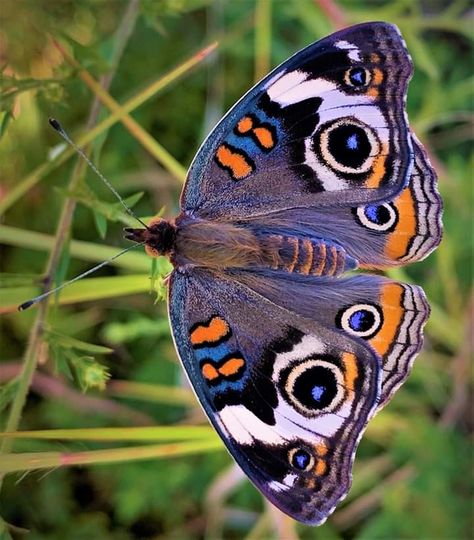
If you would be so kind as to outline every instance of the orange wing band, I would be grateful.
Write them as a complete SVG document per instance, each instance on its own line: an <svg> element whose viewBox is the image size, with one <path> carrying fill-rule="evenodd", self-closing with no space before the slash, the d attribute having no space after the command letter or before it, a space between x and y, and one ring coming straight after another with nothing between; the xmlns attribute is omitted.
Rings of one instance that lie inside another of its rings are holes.
<svg viewBox="0 0 474 540"><path fill-rule="evenodd" d="M219 317L213 317L207 325L199 325L190 333L191 344L194 346L198 346L209 343L210 345L218 342L230 335L230 329L226 321Z"/></svg>
<svg viewBox="0 0 474 540"><path fill-rule="evenodd" d="M243 179L253 172L254 167L247 156L231 148L227 144L223 144L218 147L215 157L218 164L229 171L233 179L238 180Z"/></svg>

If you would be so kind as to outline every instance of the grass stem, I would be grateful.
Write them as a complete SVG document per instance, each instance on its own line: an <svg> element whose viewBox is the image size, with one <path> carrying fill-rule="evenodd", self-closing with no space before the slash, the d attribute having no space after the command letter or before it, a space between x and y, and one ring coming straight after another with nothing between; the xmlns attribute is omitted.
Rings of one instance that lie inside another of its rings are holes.
<svg viewBox="0 0 474 540"><path fill-rule="evenodd" d="M19 377L19 385L8 414L5 431L12 432L17 430L35 370L38 350L42 342L42 337L48 311L49 299L46 299L40 303L30 335L27 349L24 358L22 371ZM62 251L68 236L76 203L75 199L67 198L64 205L56 230L55 241L46 264L43 291L47 290L53 280ZM85 168L84 160L78 160L71 176L69 187L70 191L74 191L81 181ZM129 27L131 22L133 27L138 12L127 9L119 27L117 35L120 39L127 39L131 32L123 34L121 29L125 23ZM87 124L90 129L95 125L100 112L98 105L98 98L96 97L92 105ZM12 439L3 439L0 445L0 454L8 454L12 449ZM113 77L109 75L105 81L106 86L110 85ZM0 488L4 477L0 476ZM8 456L3 455L2 461ZM132 16L133 21L129 21Z"/></svg>

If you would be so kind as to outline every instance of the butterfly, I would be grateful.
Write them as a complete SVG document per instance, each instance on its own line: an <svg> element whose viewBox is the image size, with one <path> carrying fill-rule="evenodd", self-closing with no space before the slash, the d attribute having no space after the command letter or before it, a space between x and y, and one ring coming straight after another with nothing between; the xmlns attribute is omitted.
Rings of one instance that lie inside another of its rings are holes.
<svg viewBox="0 0 474 540"><path fill-rule="evenodd" d="M127 229L127 238L144 244L148 255L169 257L174 267L169 279L169 315L175 346L199 401L229 451L257 488L277 507L296 520L313 525L322 524L350 489L352 464L359 441L370 418L386 404L407 377L422 343L422 331L430 311L422 288L368 273L343 275L356 269L385 269L421 260L436 248L441 238L441 203L436 186L436 175L420 142L410 130L405 109L407 87L413 66L397 26L377 21L343 29L299 51L256 85L229 111L204 142L191 165L180 201L181 211L174 220L155 218L146 229Z"/></svg>

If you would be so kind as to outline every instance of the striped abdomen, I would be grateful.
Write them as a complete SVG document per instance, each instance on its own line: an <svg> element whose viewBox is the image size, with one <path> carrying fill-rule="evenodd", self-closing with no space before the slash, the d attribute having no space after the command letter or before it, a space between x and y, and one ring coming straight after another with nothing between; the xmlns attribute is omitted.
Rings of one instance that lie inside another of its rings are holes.
<svg viewBox="0 0 474 540"><path fill-rule="evenodd" d="M276 270L284 270L291 273L297 273L305 275L322 276L337 276L348 270L354 269L357 265L356 261L348 255L342 247L319 239L301 238L294 236L270 235L264 239L266 255L272 260L271 267Z"/></svg>
<svg viewBox="0 0 474 540"><path fill-rule="evenodd" d="M231 223L217 222L191 218L185 216L176 220L176 237L171 261L176 266L192 265L218 269L233 268L268 268L305 275L322 276L337 276L345 271L353 269L357 266L357 261L348 255L344 249L336 244L313 238L303 238L291 235L264 233L258 233L250 228L235 225Z"/></svg>

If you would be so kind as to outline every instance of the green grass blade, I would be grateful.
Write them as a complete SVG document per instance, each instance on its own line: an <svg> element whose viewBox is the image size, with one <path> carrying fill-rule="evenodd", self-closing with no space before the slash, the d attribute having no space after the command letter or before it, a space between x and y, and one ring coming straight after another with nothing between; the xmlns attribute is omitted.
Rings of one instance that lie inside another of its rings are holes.
<svg viewBox="0 0 474 540"><path fill-rule="evenodd" d="M96 450L79 452L40 452L22 453L3 455L0 464L0 475L14 472L23 472L49 468L55 468L63 466L106 464L144 460L175 457L223 450L224 446L218 438L187 442L157 445L149 445L143 446Z"/></svg>
<svg viewBox="0 0 474 540"><path fill-rule="evenodd" d="M165 385L152 384L124 381L112 381L108 388L108 393L115 396L171 405L184 406L188 406L196 404L196 399L191 390L184 388L176 387L172 387Z"/></svg>
<svg viewBox="0 0 474 540"><path fill-rule="evenodd" d="M150 442L159 441L181 441L201 439L216 439L216 432L209 426L152 426L148 427L104 428L74 429L59 429L28 431L24 431L9 433L1 433L0 437L16 439L53 440L112 441L146 441Z"/></svg>
<svg viewBox="0 0 474 540"><path fill-rule="evenodd" d="M166 74L160 77L137 95L128 100L109 116L86 133L75 140L77 146L82 147L86 145L138 107L203 61L217 47L217 43L213 42L209 45ZM27 192L53 170L75 154L74 150L65 146L63 151L50 161L42 164L35 169L8 192L0 203L0 214L1 216Z"/></svg>
<svg viewBox="0 0 474 540"><path fill-rule="evenodd" d="M257 0L255 11L255 73L254 80L258 81L266 75L270 70L271 58L271 24L272 0Z"/></svg>
<svg viewBox="0 0 474 540"><path fill-rule="evenodd" d="M84 279L72 284L61 291L58 301L58 305L65 305L88 301L95 301L102 299L126 296L124 295L149 292L150 288L149 274L134 274L136 275L119 276L100 278L92 278ZM18 305L38 295L41 291L40 287L18 287L16 288L10 288L0 289L0 307L1 311L11 311L16 309Z"/></svg>
<svg viewBox="0 0 474 540"><path fill-rule="evenodd" d="M49 252L53 247L55 240L54 236L4 225L0 225L0 243L13 246ZM111 258L119 252L119 248L94 243L75 240L71 240L70 247L70 253L71 257L75 257L86 261L97 262L101 262ZM142 252L138 251L132 251L125 254L111 263L111 265L117 267L134 271L140 271L145 272L150 270L150 258ZM158 261L163 269L168 264L164 258L160 258Z"/></svg>

